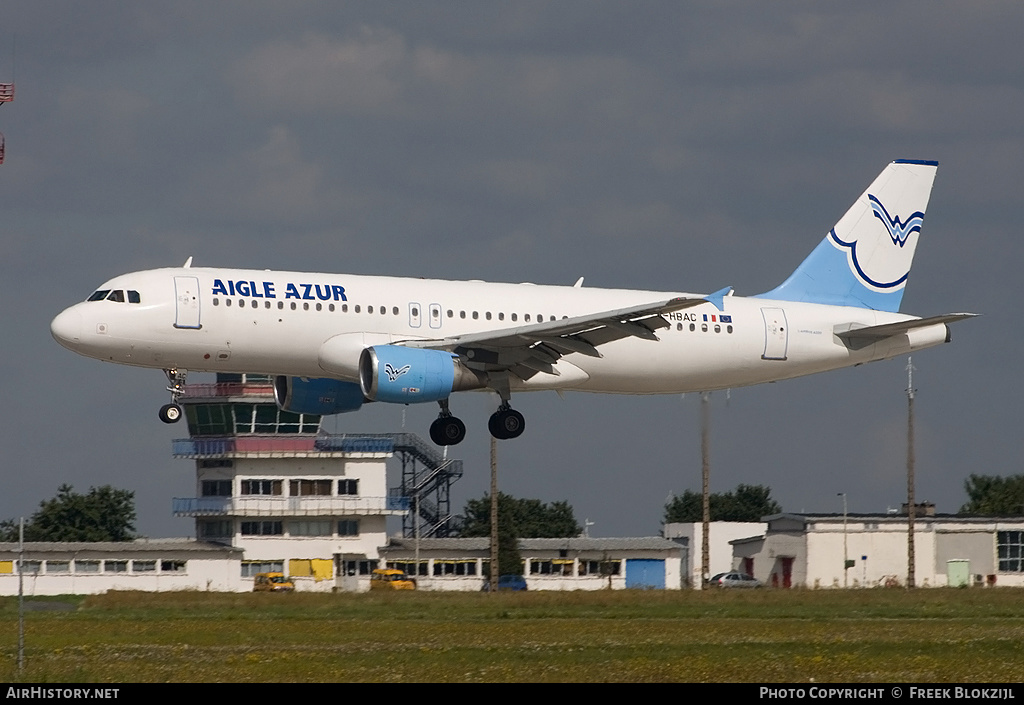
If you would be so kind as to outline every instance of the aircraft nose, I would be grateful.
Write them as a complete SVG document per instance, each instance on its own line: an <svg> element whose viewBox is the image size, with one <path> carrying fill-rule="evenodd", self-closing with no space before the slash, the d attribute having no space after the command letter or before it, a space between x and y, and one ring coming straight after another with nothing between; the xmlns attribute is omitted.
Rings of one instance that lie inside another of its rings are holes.
<svg viewBox="0 0 1024 705"><path fill-rule="evenodd" d="M81 313L73 308L68 308L55 317L51 323L51 333L55 340L63 346L72 349L80 342L82 325L82 318Z"/></svg>

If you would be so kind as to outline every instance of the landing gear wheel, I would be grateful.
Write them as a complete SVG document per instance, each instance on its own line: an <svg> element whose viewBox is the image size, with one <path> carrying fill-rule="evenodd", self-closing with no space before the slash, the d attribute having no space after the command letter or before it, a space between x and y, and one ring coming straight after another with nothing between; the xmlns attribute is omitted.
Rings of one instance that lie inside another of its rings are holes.
<svg viewBox="0 0 1024 705"><path fill-rule="evenodd" d="M465 438L466 432L466 428L463 422L459 418L452 416L442 416L435 420L430 427L429 434L432 441L439 446L444 446L455 445L459 443Z"/></svg>
<svg viewBox="0 0 1024 705"><path fill-rule="evenodd" d="M159 411L159 419L165 423L170 424L178 422L183 414L183 410L181 406L172 402L161 407Z"/></svg>
<svg viewBox="0 0 1024 705"><path fill-rule="evenodd" d="M521 413L511 408L506 408L497 410L489 419L488 424L489 430L492 436L498 439L511 439L519 437L523 432L525 428L525 419Z"/></svg>

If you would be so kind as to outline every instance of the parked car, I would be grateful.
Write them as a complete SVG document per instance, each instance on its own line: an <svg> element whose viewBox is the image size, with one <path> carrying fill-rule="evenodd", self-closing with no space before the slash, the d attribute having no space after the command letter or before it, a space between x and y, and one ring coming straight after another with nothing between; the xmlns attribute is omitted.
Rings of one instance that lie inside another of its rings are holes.
<svg viewBox="0 0 1024 705"><path fill-rule="evenodd" d="M499 576L498 591L527 591L527 583L525 578L521 575L508 574ZM481 591L486 592L490 591L490 584L489 580L485 580Z"/></svg>
<svg viewBox="0 0 1024 705"><path fill-rule="evenodd" d="M729 573L721 573L716 575L710 579L709 585L716 587L729 588L752 588L761 587L761 582L755 578L745 573L737 572L731 572Z"/></svg>
<svg viewBox="0 0 1024 705"><path fill-rule="evenodd" d="M259 573L254 576L254 583L253 592L260 592L267 591L270 592L291 592L295 590L294 583L282 573L278 572L268 572L266 573Z"/></svg>
<svg viewBox="0 0 1024 705"><path fill-rule="evenodd" d="M371 590L416 590L416 581L408 576L405 572L397 569L376 569L371 572L370 587Z"/></svg>

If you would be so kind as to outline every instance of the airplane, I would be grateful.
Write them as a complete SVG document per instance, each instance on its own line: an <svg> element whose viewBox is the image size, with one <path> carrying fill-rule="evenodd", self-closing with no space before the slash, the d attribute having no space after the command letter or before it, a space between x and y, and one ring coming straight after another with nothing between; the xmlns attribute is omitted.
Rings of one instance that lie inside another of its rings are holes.
<svg viewBox="0 0 1024 705"><path fill-rule="evenodd" d="M510 405L512 392L543 390L636 394L703 392L765 383L891 358L950 341L949 324L976 314L954 313L923 318L898 313L937 169L936 161L898 159L890 163L793 273L775 289L752 297L734 296L730 286L709 295L584 287L582 277L572 286L562 286L194 267L191 256L182 267L133 272L106 281L85 300L62 311L51 323L52 336L65 348L103 361L165 370L172 399L158 414L166 424L179 420L187 371L271 374L277 405L287 412L324 415L355 411L368 402L403 404L437 402L440 414L430 427L430 439L440 446L459 444L466 436L466 425L450 411L452 392L492 389L501 400L487 426L496 439L514 439L523 433L526 419Z"/></svg>

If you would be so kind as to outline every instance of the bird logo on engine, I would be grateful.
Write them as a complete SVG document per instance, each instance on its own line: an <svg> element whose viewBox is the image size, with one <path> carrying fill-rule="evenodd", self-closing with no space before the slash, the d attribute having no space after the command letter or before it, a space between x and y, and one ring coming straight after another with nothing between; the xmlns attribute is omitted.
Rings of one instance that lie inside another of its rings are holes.
<svg viewBox="0 0 1024 705"><path fill-rule="evenodd" d="M397 369L393 367L390 363L385 363L385 372L390 382L395 382L400 377L408 372L411 368L411 366L407 364Z"/></svg>

